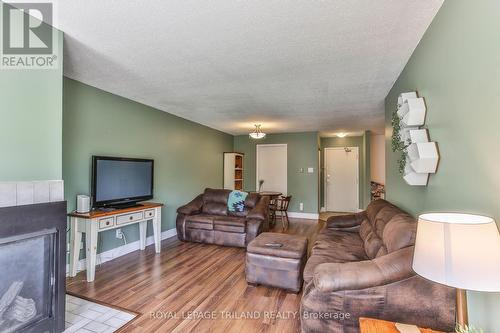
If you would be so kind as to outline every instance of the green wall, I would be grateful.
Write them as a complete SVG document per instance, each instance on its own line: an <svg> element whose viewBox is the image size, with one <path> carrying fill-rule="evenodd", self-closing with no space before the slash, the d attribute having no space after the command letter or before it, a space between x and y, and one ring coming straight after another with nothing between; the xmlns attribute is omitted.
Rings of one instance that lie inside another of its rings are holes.
<svg viewBox="0 0 500 333"><path fill-rule="evenodd" d="M62 179L62 76L62 58L63 32L57 32L59 40L57 54L60 62L58 69L36 69L32 70L0 69L0 156L2 156L0 164L0 181L55 180ZM0 13L0 25L2 20L2 14ZM0 1L0 12L3 6Z"/></svg>
<svg viewBox="0 0 500 333"><path fill-rule="evenodd" d="M473 1L467 0L454 0L445 2L386 99L386 160L387 198L416 215L424 211L453 211L479 213L494 216L500 222L500 155L498 145L500 141L500 41L500 2L492 0ZM396 164L397 156L391 152L390 139L392 132L390 124L391 114L395 107L398 93L415 90L424 97L428 108L426 123L432 140L438 142L441 158L437 173L431 176L427 187L412 187L405 184L398 172ZM488 333L500 333L500 293L483 293L469 292L469 310L471 323L481 326Z"/></svg>
<svg viewBox="0 0 500 333"><path fill-rule="evenodd" d="M234 151L245 153L244 162L244 189L247 191L256 191L256 144L287 144L288 159L287 162L287 169L288 181L287 186L288 194L292 195L292 200L289 209L290 212L300 212L299 206L302 201L304 205L304 213L318 213L318 198L319 194L318 183L318 132L305 132L301 133L269 134L263 139L259 140L250 139L248 135L240 135L234 137ZM307 173L307 167L314 167L314 173ZM302 167L305 172L299 172Z"/></svg>
<svg viewBox="0 0 500 333"><path fill-rule="evenodd" d="M343 147L359 147L359 208L362 209L366 207L370 201L370 160L369 155L370 151L369 138L369 132L365 132L362 136L344 137L345 138L333 137L324 137L320 139L321 154L320 181L320 199L321 207L325 207L324 180L324 148Z"/></svg>
<svg viewBox="0 0 500 333"><path fill-rule="evenodd" d="M63 148L63 178L65 182L65 193L69 209L75 209L76 194L90 194L91 155L102 155L153 158L155 162L155 201L166 203L162 215L162 231L175 228L176 208L191 200L206 187L222 188L223 176L223 152L233 150L233 137L229 135L112 94L70 79L64 78ZM116 239L114 230L102 234L98 253L124 244L122 240ZM138 239L138 229L136 225L122 228L127 240L131 242ZM148 225L149 234L152 228Z"/></svg>

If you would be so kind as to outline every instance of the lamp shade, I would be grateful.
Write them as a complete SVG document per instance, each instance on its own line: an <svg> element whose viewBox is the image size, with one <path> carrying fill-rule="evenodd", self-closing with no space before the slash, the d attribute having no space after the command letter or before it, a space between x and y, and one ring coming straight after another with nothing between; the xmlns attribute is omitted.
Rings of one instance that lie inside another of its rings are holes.
<svg viewBox="0 0 500 333"><path fill-rule="evenodd" d="M263 139L266 135L266 134L262 132L260 123L258 126L256 123L255 127L255 131L250 133L249 132L249 137L253 139Z"/></svg>
<svg viewBox="0 0 500 333"><path fill-rule="evenodd" d="M416 273L430 280L457 288L471 290L493 292L500 291L500 235L494 219L483 216L453 213L431 213L419 216L413 263L413 268Z"/></svg>

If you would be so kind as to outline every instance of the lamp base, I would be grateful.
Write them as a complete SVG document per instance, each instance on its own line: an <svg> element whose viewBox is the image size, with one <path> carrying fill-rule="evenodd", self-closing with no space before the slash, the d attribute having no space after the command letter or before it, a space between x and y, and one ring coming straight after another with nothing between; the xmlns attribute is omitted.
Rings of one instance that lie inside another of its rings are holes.
<svg viewBox="0 0 500 333"><path fill-rule="evenodd" d="M463 326L468 325L468 315L467 302L467 298L466 291L462 289L456 289L456 297L457 311L456 318L457 324L458 324L463 327Z"/></svg>

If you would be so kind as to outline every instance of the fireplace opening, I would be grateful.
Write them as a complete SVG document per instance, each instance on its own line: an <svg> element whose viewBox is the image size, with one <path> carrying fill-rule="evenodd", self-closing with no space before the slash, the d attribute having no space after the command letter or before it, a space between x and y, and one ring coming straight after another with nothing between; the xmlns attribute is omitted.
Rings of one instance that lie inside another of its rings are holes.
<svg viewBox="0 0 500 333"><path fill-rule="evenodd" d="M0 266L2 270L0 281L0 332L8 333L17 331L29 326L36 322L53 317L52 306L54 300L55 262L54 242L56 230L51 230L43 233L29 234L0 240Z"/></svg>
<svg viewBox="0 0 500 333"><path fill-rule="evenodd" d="M58 333L64 330L66 243L66 201L6 207L0 207L0 332L5 333L13 332L34 333L45 332Z"/></svg>

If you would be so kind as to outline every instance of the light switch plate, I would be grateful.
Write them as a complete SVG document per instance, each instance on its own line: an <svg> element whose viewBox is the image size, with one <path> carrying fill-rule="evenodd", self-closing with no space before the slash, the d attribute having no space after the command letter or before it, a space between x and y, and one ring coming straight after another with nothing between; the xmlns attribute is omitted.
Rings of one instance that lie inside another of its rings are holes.
<svg viewBox="0 0 500 333"><path fill-rule="evenodd" d="M307 172L309 173L313 173L314 172L314 168L312 167L308 167Z"/></svg>

